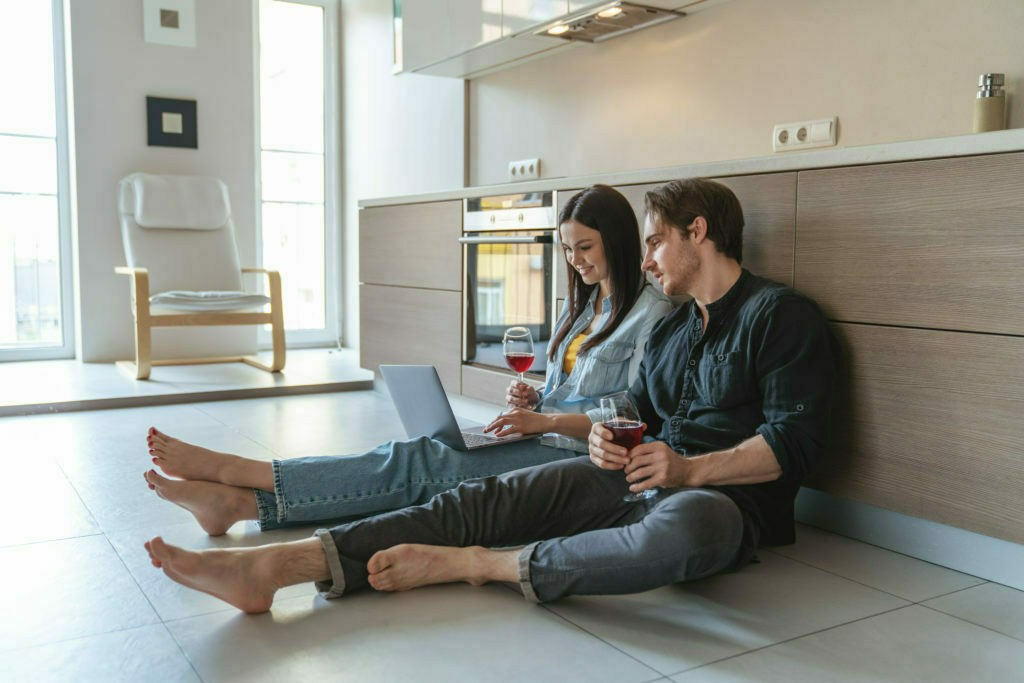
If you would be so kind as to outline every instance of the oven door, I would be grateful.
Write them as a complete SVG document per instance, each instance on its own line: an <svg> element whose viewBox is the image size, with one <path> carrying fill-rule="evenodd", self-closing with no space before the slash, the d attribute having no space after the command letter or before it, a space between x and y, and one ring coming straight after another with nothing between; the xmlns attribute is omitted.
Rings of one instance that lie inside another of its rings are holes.
<svg viewBox="0 0 1024 683"><path fill-rule="evenodd" d="M492 369L507 370L501 343L505 330L513 325L529 328L533 337L535 358L529 374L543 377L546 370L548 348L555 320L553 251L554 231L549 229L531 231L468 233L459 240L464 246L464 260L465 268L463 361Z"/></svg>

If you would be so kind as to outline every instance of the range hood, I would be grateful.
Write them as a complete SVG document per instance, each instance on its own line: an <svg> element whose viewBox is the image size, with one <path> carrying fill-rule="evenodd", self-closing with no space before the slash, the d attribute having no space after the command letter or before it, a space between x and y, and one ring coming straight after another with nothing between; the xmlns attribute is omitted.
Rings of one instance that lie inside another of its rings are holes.
<svg viewBox="0 0 1024 683"><path fill-rule="evenodd" d="M643 28L684 16L684 12L663 9L617 0L559 20L534 31L536 36L554 37L572 41L597 42Z"/></svg>

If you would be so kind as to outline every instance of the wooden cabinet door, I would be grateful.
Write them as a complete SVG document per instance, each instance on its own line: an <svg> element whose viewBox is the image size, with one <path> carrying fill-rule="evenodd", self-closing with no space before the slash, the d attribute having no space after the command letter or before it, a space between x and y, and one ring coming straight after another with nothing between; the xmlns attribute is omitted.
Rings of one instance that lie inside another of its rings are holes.
<svg viewBox="0 0 1024 683"><path fill-rule="evenodd" d="M461 293L455 292L362 284L360 288L360 366L378 373L380 364L434 365L446 391L455 394L461 393Z"/></svg>
<svg viewBox="0 0 1024 683"><path fill-rule="evenodd" d="M361 283L461 291L462 267L462 247L458 241L462 228L462 200L366 208L360 210L359 275Z"/></svg>
<svg viewBox="0 0 1024 683"><path fill-rule="evenodd" d="M1020 286L1024 265L1024 152L983 156L941 159L800 172L796 238L796 286L819 302L829 318L842 321L1023 335L1024 331L1024 289Z"/></svg>

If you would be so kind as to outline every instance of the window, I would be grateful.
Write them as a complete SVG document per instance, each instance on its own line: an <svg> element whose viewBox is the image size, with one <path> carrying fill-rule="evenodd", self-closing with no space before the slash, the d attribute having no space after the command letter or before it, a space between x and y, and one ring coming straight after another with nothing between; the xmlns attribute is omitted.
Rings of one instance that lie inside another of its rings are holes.
<svg viewBox="0 0 1024 683"><path fill-rule="evenodd" d="M337 0L259 0L258 120L259 124L260 249L263 266L281 271L288 346L315 345L336 341L337 329L337 192L326 189L341 187L337 179Z"/></svg>
<svg viewBox="0 0 1024 683"><path fill-rule="evenodd" d="M63 61L62 1L49 2L7 3L0 5L0 63L14 67L0 69L0 91L7 94L0 109L0 360L73 357L72 301L70 271L70 242L64 76Z"/></svg>

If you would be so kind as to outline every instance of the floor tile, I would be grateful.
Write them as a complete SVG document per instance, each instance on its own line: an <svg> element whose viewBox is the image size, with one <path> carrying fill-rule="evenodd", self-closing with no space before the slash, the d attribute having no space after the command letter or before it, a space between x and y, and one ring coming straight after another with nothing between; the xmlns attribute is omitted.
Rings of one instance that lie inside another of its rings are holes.
<svg viewBox="0 0 1024 683"><path fill-rule="evenodd" d="M1001 682L1019 680L1024 669L1024 643L919 606L915 605L852 623L681 674L672 679L678 683L732 681L881 681L975 682L986 681Z"/></svg>
<svg viewBox="0 0 1024 683"><path fill-rule="evenodd" d="M165 576L161 570L152 566L143 544L159 534L167 542L192 550L216 548L246 547L278 542L286 542L310 537L316 527L309 527L273 531L262 533L253 522L239 522L225 536L209 537L195 522L170 526L165 525L158 529L137 528L132 530L108 533L110 541L149 601L163 620L179 619L234 608L215 597L184 587ZM317 594L313 584L302 584L282 589L278 594L278 600Z"/></svg>
<svg viewBox="0 0 1024 683"><path fill-rule="evenodd" d="M266 399L204 403L201 410L284 457L290 457L360 453L393 439L405 439L406 435L389 400L378 392L367 391L290 397L286 400Z"/></svg>
<svg viewBox="0 0 1024 683"><path fill-rule="evenodd" d="M994 583L989 583L924 602L927 606L1024 641L1024 592Z"/></svg>
<svg viewBox="0 0 1024 683"><path fill-rule="evenodd" d="M981 584L984 580L917 559L805 525L797 525L797 544L770 549L775 552L911 601L916 602L971 586Z"/></svg>
<svg viewBox="0 0 1024 683"><path fill-rule="evenodd" d="M194 517L184 509L158 497L155 491L149 489L142 473L153 464L146 462L135 470L104 472L89 471L69 473L69 478L101 529L105 533L128 529L139 528L151 530L155 536L166 526L194 521Z"/></svg>
<svg viewBox="0 0 1024 683"><path fill-rule="evenodd" d="M7 483L4 494L5 508L13 513L0 527L0 546L6 546L90 535L100 533L99 527L59 467L49 461L17 458L1 458L0 463Z"/></svg>
<svg viewBox="0 0 1024 683"><path fill-rule="evenodd" d="M330 680L335 681L465 681L486 679L533 682L577 680L594 682L637 683L658 678L656 672L500 586L446 585L395 594L367 592L331 601L308 597L276 602L271 613L255 616L222 612L167 624L205 682L232 681Z"/></svg>
<svg viewBox="0 0 1024 683"><path fill-rule="evenodd" d="M682 585L670 586L638 594L610 597L576 597L549 604L547 608L664 674L671 674L728 656L905 605L906 601L778 555L763 553L760 562L736 572Z"/></svg>
<svg viewBox="0 0 1024 683"><path fill-rule="evenodd" d="M154 625L0 653L0 670L7 681L32 681L36 683L65 683L70 680L80 683L162 683L167 681L199 683L199 679L178 646L163 625Z"/></svg>
<svg viewBox="0 0 1024 683"><path fill-rule="evenodd" d="M158 618L106 539L100 535L81 538L17 546L0 549L0 615L0 650L13 649L120 630L156 623Z"/></svg>

